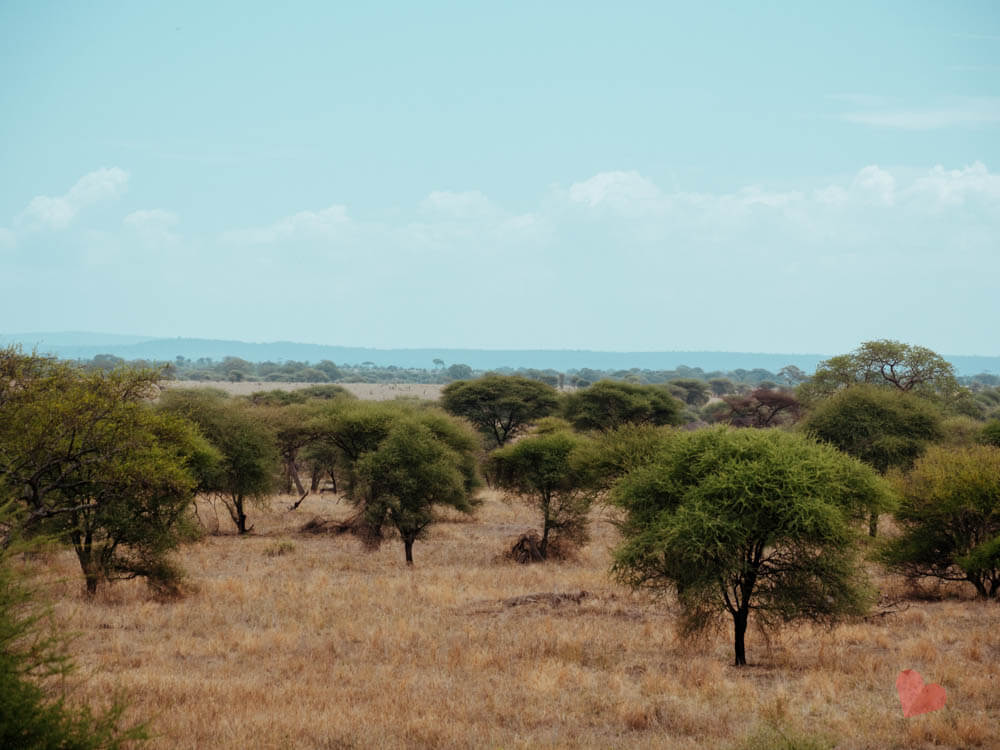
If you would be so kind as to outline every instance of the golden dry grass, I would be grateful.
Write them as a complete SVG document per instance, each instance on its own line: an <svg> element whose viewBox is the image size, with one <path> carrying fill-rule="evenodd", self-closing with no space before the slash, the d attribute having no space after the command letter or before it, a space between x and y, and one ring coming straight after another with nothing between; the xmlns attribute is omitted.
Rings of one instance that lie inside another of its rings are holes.
<svg viewBox="0 0 1000 750"><path fill-rule="evenodd" d="M334 384L342 387L360 399L367 400L390 400L400 397L413 397L429 400L438 400L443 384L416 384L412 383L390 384L360 383L339 383ZM328 385L324 383L270 382L258 381L243 381L239 382L221 381L162 381L163 387L188 388L210 387L221 389L234 396L244 396L262 391L275 390L292 391L317 385Z"/></svg>
<svg viewBox="0 0 1000 750"><path fill-rule="evenodd" d="M827 630L806 626L786 631L766 645L756 632L748 640L750 668L731 667L730 631L724 630L693 644L677 640L670 603L650 601L611 582L607 573L615 532L608 523L596 522L594 540L571 562L522 567L496 559L506 544L535 523L531 512L486 492L486 500L475 521L455 518L439 524L415 548L416 567L406 570L398 540L367 554L353 537L303 537L295 529L314 514L343 515L347 510L330 497L311 496L296 513L283 512L290 500L279 497L270 512L251 514L257 533L249 537L209 536L179 554L194 591L178 601L155 602L140 583L115 584L87 602L71 554L57 553L48 564L61 581L53 585L58 621L79 634L72 648L80 670L73 680L82 699L105 703L118 688L128 692L131 717L151 717L156 748L693 748L737 746L768 721L786 732L827 736L841 748L996 747L1000 717L1000 607L963 598L916 602L901 614ZM904 720L895 693L896 676L911 667L948 690L948 706L938 712ZM504 606L502 600L527 593L582 591L589 592L580 604Z"/></svg>

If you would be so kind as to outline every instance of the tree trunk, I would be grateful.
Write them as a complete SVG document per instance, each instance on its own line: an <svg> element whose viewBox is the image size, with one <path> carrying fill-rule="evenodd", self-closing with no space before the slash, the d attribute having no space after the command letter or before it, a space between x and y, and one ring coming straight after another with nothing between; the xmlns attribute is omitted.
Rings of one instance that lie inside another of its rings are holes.
<svg viewBox="0 0 1000 750"><path fill-rule="evenodd" d="M414 540L411 538L403 538L404 544L406 564L409 566L413 566L413 558L412 551Z"/></svg>
<svg viewBox="0 0 1000 750"><path fill-rule="evenodd" d="M876 537L878 529L879 513L871 513L869 519L869 533L870 537Z"/></svg>
<svg viewBox="0 0 1000 750"><path fill-rule="evenodd" d="M84 534L75 531L72 536L73 544L85 578L87 595L92 596L96 593L100 577L100 567L93 554L92 535L89 530Z"/></svg>
<svg viewBox="0 0 1000 750"><path fill-rule="evenodd" d="M236 513L236 523L239 535L246 534L249 530L246 524L247 520L247 516L244 509L244 499L241 497L234 502Z"/></svg>
<svg viewBox="0 0 1000 750"><path fill-rule="evenodd" d="M734 627L735 666L743 666L747 665L745 651L745 634L747 629L749 609L742 607L733 614Z"/></svg>

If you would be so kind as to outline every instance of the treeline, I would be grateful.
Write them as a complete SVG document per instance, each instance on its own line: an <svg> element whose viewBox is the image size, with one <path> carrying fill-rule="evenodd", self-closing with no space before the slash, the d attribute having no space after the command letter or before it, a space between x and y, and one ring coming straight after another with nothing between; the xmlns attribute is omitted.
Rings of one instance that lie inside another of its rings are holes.
<svg viewBox="0 0 1000 750"><path fill-rule="evenodd" d="M19 538L52 538L74 549L89 594L114 579L144 577L162 597L182 594L183 575L169 553L204 532L195 498L224 505L238 534L252 533L254 508L269 504L278 490L297 493L296 508L310 492L333 489L354 509L346 521L312 519L302 530L354 535L370 548L397 537L407 564L414 564L414 548L443 508L474 515L483 481L536 511L538 528L516 540L508 554L523 563L565 556L587 539L592 508L598 502L617 508L621 537L611 574L629 586L674 592L688 633L724 617L733 621L735 664L746 664L744 639L752 612L760 625L802 619L830 622L869 611L875 600L862 559L865 553L916 582L926 578L967 583L984 599L1000 596L1000 422L995 387L974 391L961 383L948 362L927 348L882 339L826 361L792 388L764 380L749 390L713 391L711 379L674 378L658 384L606 378L568 391L534 377L494 373L454 380L443 389L440 405L413 399L361 402L335 384L233 397L212 388L159 390L160 370L82 365L0 349L0 548L7 549ZM879 537L879 518L892 513L898 532Z"/></svg>

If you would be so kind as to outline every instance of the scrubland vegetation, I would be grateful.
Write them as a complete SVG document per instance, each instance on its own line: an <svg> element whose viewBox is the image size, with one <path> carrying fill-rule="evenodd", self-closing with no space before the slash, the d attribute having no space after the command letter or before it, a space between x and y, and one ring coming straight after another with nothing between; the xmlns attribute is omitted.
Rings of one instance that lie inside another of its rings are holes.
<svg viewBox="0 0 1000 750"><path fill-rule="evenodd" d="M452 372L438 404L413 398L368 402L333 384L232 396L218 389L158 388L161 371L63 363L10 349L0 352L0 489L3 502L3 591L17 594L30 579L52 605L56 631L80 633L68 650L79 669L56 685L30 670L7 669L1 694L35 695L29 711L2 714L7 737L29 723L91 733L95 748L138 742L147 721L153 747L989 747L1000 718L1000 448L996 444L999 391L983 381L963 385L943 358L920 347L878 340L823 363L812 377L789 368L752 386L698 372L650 384L637 372L614 379ZM935 713L903 720L894 692L895 677L909 667L947 688L949 705ZM10 654L46 628L17 605L0 611ZM31 555L10 553L22 538L35 540Z"/></svg>

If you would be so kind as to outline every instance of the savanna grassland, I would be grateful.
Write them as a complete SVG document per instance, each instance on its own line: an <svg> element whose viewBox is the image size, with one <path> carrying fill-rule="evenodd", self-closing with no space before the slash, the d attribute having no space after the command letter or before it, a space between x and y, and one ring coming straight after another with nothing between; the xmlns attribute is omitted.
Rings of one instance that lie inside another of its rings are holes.
<svg viewBox="0 0 1000 750"><path fill-rule="evenodd" d="M336 384L361 400L390 400L403 397L409 397L430 400L438 400L443 386L435 384L400 383L396 384L345 382ZM260 392L274 390L293 391L317 386L317 383L303 382L224 381L178 381L162 381L162 385L167 388L194 388L209 387L223 390L232 396L247 396Z"/></svg>
<svg viewBox="0 0 1000 750"><path fill-rule="evenodd" d="M150 719L156 748L636 748L774 747L787 738L787 747L889 748L1000 747L1000 605L970 599L958 588L888 607L899 611L827 629L804 625L765 638L754 630L748 640L749 668L733 668L731 626L694 642L678 639L674 604L630 592L609 579L610 553L618 534L598 508L591 541L571 560L523 566L504 560L501 553L519 534L538 525L531 511L487 490L475 519L452 515L415 546L415 567L407 569L398 539L368 553L351 535L306 535L297 530L313 516L347 517L348 507L331 495L311 495L296 512L285 511L294 498L277 497L269 511L252 510L253 535L233 535L226 512L201 501L198 512L211 533L176 553L187 574L188 594L175 600L155 600L139 582L117 583L86 599L72 552L55 552L45 563L58 625L78 634L71 649L79 669L70 679L74 700L101 706L120 690L129 697L129 719ZM939 711L904 720L895 691L896 676L907 667L946 687L949 704ZM896 578L878 577L883 594L892 599L907 590Z"/></svg>

